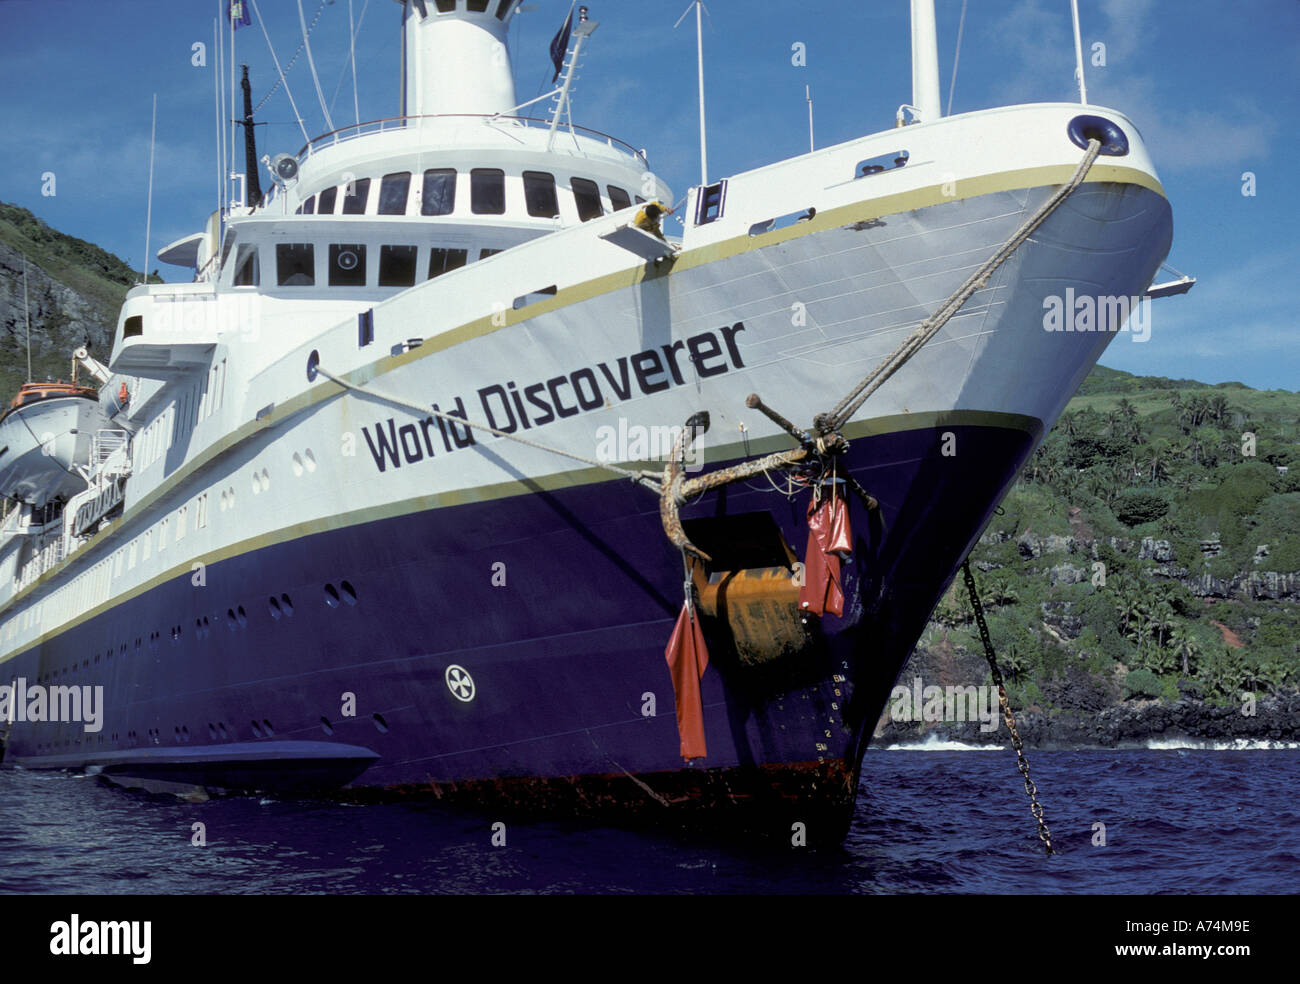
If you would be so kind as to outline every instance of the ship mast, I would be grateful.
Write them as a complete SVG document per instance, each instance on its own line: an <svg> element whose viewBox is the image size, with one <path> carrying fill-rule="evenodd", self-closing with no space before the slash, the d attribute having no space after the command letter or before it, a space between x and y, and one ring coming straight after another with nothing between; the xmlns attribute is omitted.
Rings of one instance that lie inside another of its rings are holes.
<svg viewBox="0 0 1300 984"><path fill-rule="evenodd" d="M912 68L912 105L915 109L919 122L930 122L941 118L936 24L933 0L911 0Z"/></svg>

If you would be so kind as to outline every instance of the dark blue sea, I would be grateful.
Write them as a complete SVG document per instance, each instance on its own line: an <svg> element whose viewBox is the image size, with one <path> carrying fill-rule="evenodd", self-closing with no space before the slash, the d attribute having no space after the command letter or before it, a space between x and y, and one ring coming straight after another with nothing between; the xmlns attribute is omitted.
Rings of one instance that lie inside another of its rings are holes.
<svg viewBox="0 0 1300 984"><path fill-rule="evenodd" d="M1300 858L1300 749L1031 751L1030 762L1059 853L1049 859L1041 852L1012 751L871 749L866 757L862 794L850 834L840 849L816 851L621 829L563 820L507 822L504 846L492 846L492 818L411 803L364 805L258 797L223 798L194 803L127 792L80 775L0 770L0 893L151 894L628 893L925 893L1082 893L1279 894L1295 892ZM202 824L207 845L195 846L195 823Z"/></svg>

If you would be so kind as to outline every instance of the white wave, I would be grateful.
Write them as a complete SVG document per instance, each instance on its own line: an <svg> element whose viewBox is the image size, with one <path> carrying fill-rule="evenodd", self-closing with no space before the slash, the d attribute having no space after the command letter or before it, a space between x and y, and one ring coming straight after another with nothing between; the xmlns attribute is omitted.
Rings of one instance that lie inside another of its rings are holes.
<svg viewBox="0 0 1300 984"><path fill-rule="evenodd" d="M1293 750L1300 749L1300 742L1280 741L1241 738L1229 740L1215 740L1211 741L1188 739L1150 739L1145 746L1150 750L1213 750L1217 751L1228 750L1236 751L1243 750Z"/></svg>
<svg viewBox="0 0 1300 984"><path fill-rule="evenodd" d="M922 742L897 743L887 746L882 750L891 751L1005 751L1008 746L994 745L972 744L943 738L931 732Z"/></svg>

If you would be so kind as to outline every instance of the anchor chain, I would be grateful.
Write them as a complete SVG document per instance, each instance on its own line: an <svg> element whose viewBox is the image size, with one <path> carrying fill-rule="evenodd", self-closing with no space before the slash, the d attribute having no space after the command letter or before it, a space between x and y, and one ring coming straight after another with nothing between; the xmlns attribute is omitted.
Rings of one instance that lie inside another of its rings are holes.
<svg viewBox="0 0 1300 984"><path fill-rule="evenodd" d="M1002 677L996 661L995 654L968 559L962 563L963 578L970 597L985 655L990 667L993 680L998 689L999 699L1005 722L1010 733L1013 747L1017 755L1017 767L1024 780L1025 789L1031 803L1030 808L1038 827L1038 835L1048 855L1054 854L1049 831L1042 807L1038 802L1036 786L1030 777L1029 765L1023 751L1023 743L1019 734Z"/></svg>

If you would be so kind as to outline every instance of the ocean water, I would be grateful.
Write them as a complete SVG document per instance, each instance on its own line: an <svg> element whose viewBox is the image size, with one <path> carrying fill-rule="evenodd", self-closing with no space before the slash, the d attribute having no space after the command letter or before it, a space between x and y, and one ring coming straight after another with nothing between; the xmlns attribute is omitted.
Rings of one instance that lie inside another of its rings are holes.
<svg viewBox="0 0 1300 984"><path fill-rule="evenodd" d="M1030 764L1059 854L1048 859L1040 849L1013 752L935 743L919 748L872 749L865 758L863 788L850 834L839 849L817 851L556 820L506 822L505 846L492 846L492 818L416 803L365 805L245 796L194 803L127 792L80 775L0 770L0 893L151 894L626 893L1069 893L1290 894L1300 865L1300 747L1209 747L1186 743L1140 750L1031 751ZM196 846L196 825L201 823L206 846Z"/></svg>

